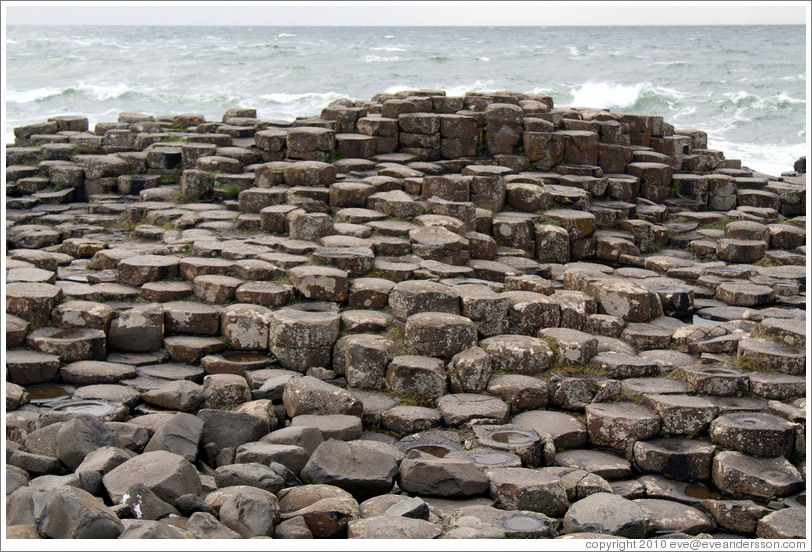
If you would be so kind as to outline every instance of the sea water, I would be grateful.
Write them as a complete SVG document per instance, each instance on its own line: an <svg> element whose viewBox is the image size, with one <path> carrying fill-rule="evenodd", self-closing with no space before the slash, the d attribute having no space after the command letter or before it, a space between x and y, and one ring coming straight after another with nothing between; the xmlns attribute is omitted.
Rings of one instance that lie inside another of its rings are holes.
<svg viewBox="0 0 812 552"><path fill-rule="evenodd" d="M9 26L6 45L7 88L4 92L7 112L6 139L13 142L12 128L62 114L85 115L91 122L114 121L120 111L137 111L155 115L194 112L216 122L230 106L256 107L259 118L289 119L316 115L331 101L339 98L366 99L377 93L420 88L443 89L450 95L507 90L545 94L553 97L556 107L600 107L614 111L658 115L679 128L697 128L709 133L709 148L722 150L729 159L741 159L746 167L776 175L792 169L793 162L806 152L806 107L805 30L803 26L685 27L397 27L393 28L345 27L151 27Z"/></svg>

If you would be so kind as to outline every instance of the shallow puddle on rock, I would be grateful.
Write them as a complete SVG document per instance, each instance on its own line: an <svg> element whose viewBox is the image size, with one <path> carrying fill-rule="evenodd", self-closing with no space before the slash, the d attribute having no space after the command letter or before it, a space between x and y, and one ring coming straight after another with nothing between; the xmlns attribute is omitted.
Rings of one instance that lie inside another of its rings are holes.
<svg viewBox="0 0 812 552"><path fill-rule="evenodd" d="M530 531L538 529L543 525L539 520L525 516L512 516L504 521L503 526L514 531Z"/></svg>
<svg viewBox="0 0 812 552"><path fill-rule="evenodd" d="M39 404L45 404L57 401L69 400L76 388L56 383L46 383L25 387L31 398L31 403L36 405Z"/></svg>
<svg viewBox="0 0 812 552"><path fill-rule="evenodd" d="M470 456L475 463L486 465L496 465L501 464L510 459L509 455L498 453L471 453Z"/></svg>
<svg viewBox="0 0 812 552"><path fill-rule="evenodd" d="M116 410L115 406L102 401L90 400L79 400L75 401L70 401L52 406L54 411L76 414L87 414L93 416L101 417L110 414Z"/></svg>
<svg viewBox="0 0 812 552"><path fill-rule="evenodd" d="M491 435L491 439L497 442L508 444L518 444L527 443L532 440L526 435L521 433L515 432L498 432Z"/></svg>
<svg viewBox="0 0 812 552"><path fill-rule="evenodd" d="M723 496L718 492L704 485L696 484L688 484L683 491L688 496L699 499L723 499Z"/></svg>
<svg viewBox="0 0 812 552"><path fill-rule="evenodd" d="M56 339L71 339L80 337L84 334L81 330L73 329L64 329L54 333L49 337Z"/></svg>
<svg viewBox="0 0 812 552"><path fill-rule="evenodd" d="M421 445L414 447L410 450L416 450L432 455L436 456L441 458L446 456L449 452L449 450L441 446L431 445Z"/></svg>
<svg viewBox="0 0 812 552"><path fill-rule="evenodd" d="M722 321L718 321L709 319L708 318L704 318L695 314L692 318L693 324L700 324L719 325L723 323Z"/></svg>

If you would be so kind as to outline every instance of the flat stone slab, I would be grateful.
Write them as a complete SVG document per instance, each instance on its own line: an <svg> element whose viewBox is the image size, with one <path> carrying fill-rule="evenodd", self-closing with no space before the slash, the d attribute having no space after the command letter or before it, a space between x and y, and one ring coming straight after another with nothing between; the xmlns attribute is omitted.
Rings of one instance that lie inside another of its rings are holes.
<svg viewBox="0 0 812 552"><path fill-rule="evenodd" d="M804 482L798 470L784 458L756 458L734 451L723 451L716 454L713 463L712 474L714 485L724 493L734 496L757 497L773 499L791 495L803 489Z"/></svg>
<svg viewBox="0 0 812 552"><path fill-rule="evenodd" d="M555 463L560 466L581 469L600 476L607 480L626 479L632 475L632 468L630 462L616 455L598 451L577 449L558 453L555 458Z"/></svg>
<svg viewBox="0 0 812 552"><path fill-rule="evenodd" d="M471 423L505 424L508 420L510 407L498 398L474 394L449 394L437 399L437 407L443 418L443 422L450 427L459 427Z"/></svg>
<svg viewBox="0 0 812 552"><path fill-rule="evenodd" d="M587 440L587 432L585 424L568 413L547 410L535 410L518 414L512 418L511 423L534 431L540 436L547 435L551 436L556 447L568 449L577 449L584 446Z"/></svg>

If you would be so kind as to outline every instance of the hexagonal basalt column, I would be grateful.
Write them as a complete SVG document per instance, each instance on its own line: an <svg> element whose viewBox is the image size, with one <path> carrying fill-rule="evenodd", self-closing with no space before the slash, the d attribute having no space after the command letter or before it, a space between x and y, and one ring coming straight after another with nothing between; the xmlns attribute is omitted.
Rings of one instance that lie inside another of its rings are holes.
<svg viewBox="0 0 812 552"><path fill-rule="evenodd" d="M413 315L407 319L405 331L405 343L407 351L417 354L429 355L448 360L458 353L477 344L477 332L474 323L466 317L445 313L427 312Z"/></svg>
<svg viewBox="0 0 812 552"><path fill-rule="evenodd" d="M585 410L590 441L596 445L610 447L623 452L630 458L632 453L631 448L635 441L650 439L659 433L661 425L661 419L655 412L644 406L627 402L592 404L586 406Z"/></svg>

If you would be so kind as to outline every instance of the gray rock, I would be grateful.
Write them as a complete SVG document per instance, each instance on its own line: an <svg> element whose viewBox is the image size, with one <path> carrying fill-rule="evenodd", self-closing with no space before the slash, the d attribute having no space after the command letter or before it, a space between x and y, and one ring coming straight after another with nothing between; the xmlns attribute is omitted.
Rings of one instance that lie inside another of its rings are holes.
<svg viewBox="0 0 812 552"><path fill-rule="evenodd" d="M713 522L707 515L698 509L690 506L669 500L653 499L638 499L633 501L644 511L646 522L646 529L647 535L664 534L675 532L680 532L693 535L713 531Z"/></svg>
<svg viewBox="0 0 812 552"><path fill-rule="evenodd" d="M225 526L238 533L244 538L272 536L274 528L279 520L279 506L277 498L269 492L253 487L240 486L227 488L234 491L228 499L219 508L220 521Z"/></svg>
<svg viewBox="0 0 812 552"><path fill-rule="evenodd" d="M352 441L361 437L363 429L361 418L355 416L334 414L336 415L303 415L297 416L291 420L291 427L314 427L320 430L322 437L326 440L331 438L343 441Z"/></svg>
<svg viewBox="0 0 812 552"><path fill-rule="evenodd" d="M145 520L138 520L127 524L127 529L117 538L122 539L181 539L194 538L191 534L184 530L159 521Z"/></svg>
<svg viewBox="0 0 812 552"><path fill-rule="evenodd" d="M614 535L632 538L643 538L646 533L646 519L644 511L632 501L610 493L595 493L573 504L566 513L564 517L564 532L569 533L590 532Z"/></svg>
<svg viewBox="0 0 812 552"><path fill-rule="evenodd" d="M448 394L438 399L436 404L443 418L444 423L448 426L457 427L472 423L481 423L502 424L507 422L510 409L508 405L498 398L475 394L463 394Z"/></svg>
<svg viewBox="0 0 812 552"><path fill-rule="evenodd" d="M435 539L442 531L441 526L419 519L413 519L404 517L379 516L370 518L350 521L348 525L348 538L373 538L396 539Z"/></svg>
<svg viewBox="0 0 812 552"><path fill-rule="evenodd" d="M713 461L712 478L716 487L726 494L737 495L745 495L766 498L777 498L793 494L803 488L804 482L798 470L784 458L754 458L735 451L723 451L716 454Z"/></svg>
<svg viewBox="0 0 812 552"><path fill-rule="evenodd" d="M247 413L207 409L201 409L197 415L204 422L203 433L201 439L201 444L213 458L224 448L231 448L235 450L241 445L250 442L258 441L261 437L268 433L270 429L266 421Z"/></svg>
<svg viewBox="0 0 812 552"><path fill-rule="evenodd" d="M264 441L243 444L236 450L235 461L238 463L259 463L268 466L273 462L281 464L291 471L296 476L298 476L310 457L310 453L302 447L291 444L275 444Z"/></svg>
<svg viewBox="0 0 812 552"><path fill-rule="evenodd" d="M110 446L121 448L121 443L117 434L104 423L96 418L88 417L77 417L64 424L60 429L56 437L57 447L57 455L60 461L71 469L75 469L84 459L86 455L101 447Z"/></svg>
<svg viewBox="0 0 812 552"><path fill-rule="evenodd" d="M442 458L416 451L411 451L401 463L398 474L398 484L406 492L428 496L455 497L475 496L486 491L489 486L489 480L472 461L460 458Z"/></svg>
<svg viewBox="0 0 812 552"><path fill-rule="evenodd" d="M319 445L302 470L302 477L305 482L315 484L330 484L346 490L361 500L391 491L394 481L394 477L399 472L394 456L352 443L331 439Z"/></svg>
<svg viewBox="0 0 812 552"><path fill-rule="evenodd" d="M165 451L154 451L145 453L125 462L106 474L103 478L103 483L113 502L119 502L128 489L136 483L143 483L161 499L171 504L177 498L186 494L199 494L202 489L201 479L194 467L184 457Z"/></svg>
<svg viewBox="0 0 812 552"><path fill-rule="evenodd" d="M448 372L451 391L455 393L478 393L484 391L493 372L493 368L490 355L483 349L479 347L472 347L455 355L448 364Z"/></svg>
<svg viewBox="0 0 812 552"><path fill-rule="evenodd" d="M185 412L193 412L198 408L203 400L203 387L193 382L186 380L178 380L174 381L170 381L157 388L149 390L141 395L142 400L160 407L172 410L179 410Z"/></svg>
<svg viewBox="0 0 812 552"><path fill-rule="evenodd" d="M767 515L759 519L756 532L757 536L763 539L806 539L806 530L805 511L799 508L787 508Z"/></svg>
<svg viewBox="0 0 812 552"><path fill-rule="evenodd" d="M444 526L455 531L462 529L474 529L472 536L482 538L496 538L500 533L508 538L529 538L533 539L548 538L555 534L555 524L553 520L541 513L528 511L507 511L483 505L473 505L457 508L444 519ZM472 532L464 531L463 535L469 536Z"/></svg>
<svg viewBox="0 0 812 552"><path fill-rule="evenodd" d="M190 462L195 462L198 452L198 447L204 428L204 421L194 415L183 413L177 413L157 430L144 449L144 453L163 450L183 457Z"/></svg>
<svg viewBox="0 0 812 552"><path fill-rule="evenodd" d="M297 517L303 519L312 536L316 538L325 538L334 536L344 532L349 522L360 517L358 502L348 494L345 496L336 496L323 498L304 506L300 509L289 512L284 516L290 519ZM331 488L327 485L316 485L316 487Z"/></svg>
<svg viewBox="0 0 812 552"><path fill-rule="evenodd" d="M301 516L297 516L283 521L275 527L274 536L275 539L312 539L313 535L309 529L303 517Z"/></svg>
<svg viewBox="0 0 812 552"><path fill-rule="evenodd" d="M526 510L540 512L552 517L559 517L567 511L569 504L567 494L561 479L548 472L523 468L498 468L490 470L487 474L490 481L490 492L496 506L508 510Z"/></svg>
<svg viewBox="0 0 812 552"><path fill-rule="evenodd" d="M221 523L211 514L204 512L196 512L191 515L186 523L186 530L199 539L237 539L241 538L240 534L230 529Z"/></svg>
<svg viewBox="0 0 812 552"><path fill-rule="evenodd" d="M162 500L150 490L147 486L142 483L137 483L128 489L121 498L120 504L129 506L134 514L136 519L157 520L170 515L179 515L178 511L171 505Z"/></svg>
<svg viewBox="0 0 812 552"><path fill-rule="evenodd" d="M789 455L794 442L794 425L782 418L766 412L733 412L719 416L711 423L709 433L712 438L725 448L737 450L752 456L770 456Z"/></svg>
<svg viewBox="0 0 812 552"><path fill-rule="evenodd" d="M309 376L293 378L286 383L283 398L283 402L288 415L292 418L301 415L319 415L340 414L361 416L363 409L362 403L348 392L330 384Z"/></svg>
<svg viewBox="0 0 812 552"><path fill-rule="evenodd" d="M284 487L285 480L268 466L254 462L248 463L240 463L221 466L216 469L214 474L215 482L219 488L234 486L246 486L259 488L275 494Z"/></svg>
<svg viewBox="0 0 812 552"><path fill-rule="evenodd" d="M116 538L124 531L124 527L114 513L99 500L84 490L73 487L57 487L34 496L34 517L36 521L37 531L40 535L50 538Z"/></svg>

